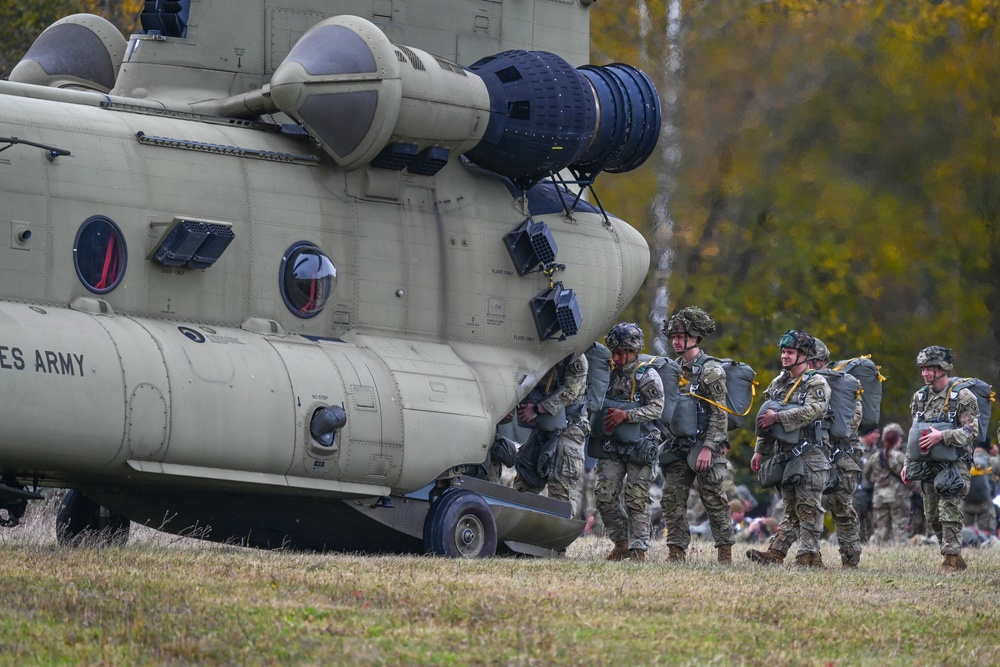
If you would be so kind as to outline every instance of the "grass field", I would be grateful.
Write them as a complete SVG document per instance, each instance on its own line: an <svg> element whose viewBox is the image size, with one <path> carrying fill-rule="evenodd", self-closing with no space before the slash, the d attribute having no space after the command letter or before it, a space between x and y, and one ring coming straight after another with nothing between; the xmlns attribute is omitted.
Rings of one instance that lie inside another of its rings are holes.
<svg viewBox="0 0 1000 667"><path fill-rule="evenodd" d="M610 542L590 537L576 542L563 560L503 559L460 561L426 557L386 557L268 552L197 542L138 528L127 547L65 549L55 545L53 507L32 510L22 527L0 530L0 665L263 664L398 665L648 665L656 664L823 665L992 665L1000 662L1000 549L966 550L969 569L960 575L941 576L936 546L867 550L857 571L761 568L739 556L731 569L716 566L710 542L695 542L688 564L666 563L666 547L656 543L646 564L604 562ZM840 563L835 548L824 547L826 563Z"/></svg>

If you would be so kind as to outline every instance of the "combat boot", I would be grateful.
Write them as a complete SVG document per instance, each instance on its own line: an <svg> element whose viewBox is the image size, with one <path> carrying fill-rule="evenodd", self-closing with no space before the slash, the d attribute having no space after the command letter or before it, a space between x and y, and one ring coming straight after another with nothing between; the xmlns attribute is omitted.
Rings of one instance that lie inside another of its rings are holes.
<svg viewBox="0 0 1000 667"><path fill-rule="evenodd" d="M616 541L613 549L606 557L606 561L621 561L628 557L628 540L626 539Z"/></svg>
<svg viewBox="0 0 1000 667"><path fill-rule="evenodd" d="M669 549L668 560L671 561L683 562L686 558L685 550L681 547L676 545L669 545Z"/></svg>
<svg viewBox="0 0 1000 667"><path fill-rule="evenodd" d="M635 562L644 562L646 555L646 550L642 549L628 549L628 560Z"/></svg>
<svg viewBox="0 0 1000 667"><path fill-rule="evenodd" d="M817 552L818 553L799 553L796 557L793 564L798 567L813 567L822 568L824 567L821 554Z"/></svg>
<svg viewBox="0 0 1000 667"><path fill-rule="evenodd" d="M728 565L732 564L732 545L726 545L717 548L717 559L720 564Z"/></svg>
<svg viewBox="0 0 1000 667"><path fill-rule="evenodd" d="M962 556L949 554L944 556L944 561L942 564L941 568L943 572L958 572L966 569L967 565Z"/></svg>
<svg viewBox="0 0 1000 667"><path fill-rule="evenodd" d="M785 554L773 549L769 549L765 551L750 549L746 551L746 556L753 562L763 565L782 565Z"/></svg>

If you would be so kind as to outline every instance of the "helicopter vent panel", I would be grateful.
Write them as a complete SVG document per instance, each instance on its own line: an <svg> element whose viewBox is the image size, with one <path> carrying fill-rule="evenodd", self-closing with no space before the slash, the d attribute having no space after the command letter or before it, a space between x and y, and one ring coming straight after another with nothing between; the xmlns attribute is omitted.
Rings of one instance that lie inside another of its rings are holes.
<svg viewBox="0 0 1000 667"><path fill-rule="evenodd" d="M389 144L372 160L371 164L373 167L398 171L404 169L412 162L419 152L419 148L416 144L400 142L394 142Z"/></svg>
<svg viewBox="0 0 1000 667"><path fill-rule="evenodd" d="M463 76L468 76L466 71L455 63L439 57L435 57L435 60L442 69Z"/></svg>
<svg viewBox="0 0 1000 667"><path fill-rule="evenodd" d="M418 154L407 168L410 173L421 175L432 176L442 169L447 163L450 152L448 149L437 147L428 147Z"/></svg>
<svg viewBox="0 0 1000 667"><path fill-rule="evenodd" d="M421 60L412 50L405 46L400 45L398 48L407 56L413 68L420 71L426 71L426 68Z"/></svg>

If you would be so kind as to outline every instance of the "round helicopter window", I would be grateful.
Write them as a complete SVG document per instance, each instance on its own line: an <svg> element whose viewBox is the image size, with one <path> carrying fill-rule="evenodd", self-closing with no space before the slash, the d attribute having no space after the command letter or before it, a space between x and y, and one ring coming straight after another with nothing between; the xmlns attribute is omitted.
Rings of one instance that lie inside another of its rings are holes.
<svg viewBox="0 0 1000 667"><path fill-rule="evenodd" d="M289 309L297 316L303 318L311 318L318 314L323 308L336 286L336 269L331 260L314 244L303 242L294 245L286 252L281 265L280 280L282 296Z"/></svg>
<svg viewBox="0 0 1000 667"><path fill-rule="evenodd" d="M78 230L73 250L75 267L79 278L90 291L99 294L110 292L119 284L125 274L127 255L123 236L117 225L105 216L92 216L85 221Z"/></svg>

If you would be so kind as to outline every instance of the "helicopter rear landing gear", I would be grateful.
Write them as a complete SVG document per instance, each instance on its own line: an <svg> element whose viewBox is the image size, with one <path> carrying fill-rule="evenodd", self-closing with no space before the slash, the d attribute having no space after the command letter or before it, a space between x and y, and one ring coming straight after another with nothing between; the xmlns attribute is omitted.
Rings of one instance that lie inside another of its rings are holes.
<svg viewBox="0 0 1000 667"><path fill-rule="evenodd" d="M130 523L128 519L109 512L94 501L71 489L61 500L56 520L57 540L61 546L78 546L85 542L100 546L123 545L128 542Z"/></svg>
<svg viewBox="0 0 1000 667"><path fill-rule="evenodd" d="M470 558L489 557L495 555L497 546L497 530L494 516L489 506L481 496L471 491L453 488L448 488L433 501L424 524L424 548L427 553L456 558Z"/></svg>

